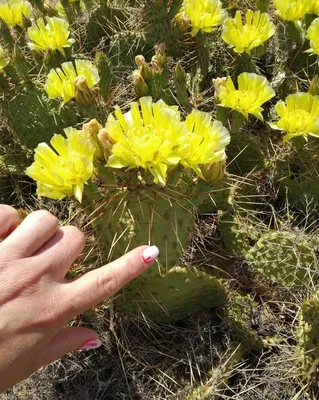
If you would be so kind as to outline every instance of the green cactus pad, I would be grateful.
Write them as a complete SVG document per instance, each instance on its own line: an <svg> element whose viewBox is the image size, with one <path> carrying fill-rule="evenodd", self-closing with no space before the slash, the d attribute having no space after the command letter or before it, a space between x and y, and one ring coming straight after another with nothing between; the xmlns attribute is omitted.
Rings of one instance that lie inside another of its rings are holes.
<svg viewBox="0 0 319 400"><path fill-rule="evenodd" d="M63 129L69 126L74 126L77 122L77 117L75 111L69 107L67 105L59 110L59 105L56 101L48 100L43 94L41 90L34 88L21 87L17 94L6 102L4 113L8 120L10 126L17 136L22 144L27 146L30 149L34 149L40 142L48 142L55 133L61 133Z"/></svg>
<svg viewBox="0 0 319 400"><path fill-rule="evenodd" d="M318 151L318 146L314 146L314 148L312 149L301 151L295 151L285 159L278 162L277 167L275 184L279 190L280 197L284 199L288 198L290 204L305 212L314 211L318 213L319 211L319 174Z"/></svg>
<svg viewBox="0 0 319 400"><path fill-rule="evenodd" d="M99 86L101 93L102 96L104 100L108 100L109 97L111 93L111 90L113 78L111 62L107 56L102 52L97 52L95 58L95 64L98 69L100 79Z"/></svg>
<svg viewBox="0 0 319 400"><path fill-rule="evenodd" d="M236 255L246 256L247 252L251 249L251 243L253 239L253 227L251 227L243 217L237 216L233 214L225 213L220 220L219 229L221 233L222 239L227 250Z"/></svg>
<svg viewBox="0 0 319 400"><path fill-rule="evenodd" d="M106 249L105 252L106 262L118 258L128 251L140 245L157 245L160 250L160 262L163 268L167 270L175 266L182 252L186 250L194 224L193 206L188 200L173 189L160 187L156 185L138 187L134 189L118 190L114 192L108 192L98 207L99 215L95 221L97 237ZM90 194L85 192L85 201L88 205L95 200ZM96 218L93 210L92 219Z"/></svg>
<svg viewBox="0 0 319 400"><path fill-rule="evenodd" d="M129 316L143 316L157 323L164 323L180 320L203 309L219 307L226 303L227 297L224 285L216 278L192 268L173 267L164 278L158 274L144 274L142 278L135 280L125 287L122 292L115 300L116 309ZM156 270L156 265L150 268Z"/></svg>
<svg viewBox="0 0 319 400"><path fill-rule="evenodd" d="M230 199L231 193L232 183L230 179L224 179L213 187L213 188L204 182L200 182L198 190L200 194L200 192L205 193L205 195L199 196L199 200L203 199L198 206L198 210L199 214L209 213L213 213L219 210L226 210L230 208Z"/></svg>
<svg viewBox="0 0 319 400"><path fill-rule="evenodd" d="M261 149L261 144L259 138L253 135L246 132L241 133L236 133L232 135L230 144L227 148L228 162L228 168L229 172L239 175L249 173L253 171L256 172L261 170L265 168L265 157L263 152Z"/></svg>
<svg viewBox="0 0 319 400"><path fill-rule="evenodd" d="M317 262L311 246L304 238L290 232L272 232L263 236L248 253L247 258L253 268L268 279L279 284L287 287L302 286L310 286L317 277Z"/></svg>

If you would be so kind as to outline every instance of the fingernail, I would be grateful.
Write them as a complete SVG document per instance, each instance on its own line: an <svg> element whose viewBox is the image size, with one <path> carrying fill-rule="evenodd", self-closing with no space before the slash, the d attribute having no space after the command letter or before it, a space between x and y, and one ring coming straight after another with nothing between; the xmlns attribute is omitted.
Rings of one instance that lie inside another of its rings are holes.
<svg viewBox="0 0 319 400"><path fill-rule="evenodd" d="M101 340L99 339L89 339L82 343L82 345L78 348L81 350L86 350L99 348L102 344Z"/></svg>
<svg viewBox="0 0 319 400"><path fill-rule="evenodd" d="M145 263L151 263L158 257L159 253L159 249L155 246L150 246L144 250L142 254L142 258Z"/></svg>

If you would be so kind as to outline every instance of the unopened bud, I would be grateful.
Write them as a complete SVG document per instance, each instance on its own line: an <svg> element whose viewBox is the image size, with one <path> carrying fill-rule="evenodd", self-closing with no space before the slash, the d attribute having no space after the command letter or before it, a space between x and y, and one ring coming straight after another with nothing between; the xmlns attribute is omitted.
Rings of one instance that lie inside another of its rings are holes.
<svg viewBox="0 0 319 400"><path fill-rule="evenodd" d="M190 20L186 14L183 12L181 12L176 15L175 20L177 26L180 30L180 31L184 32L184 33L188 31L190 24Z"/></svg>
<svg viewBox="0 0 319 400"><path fill-rule="evenodd" d="M98 134L98 139L102 147L103 153L105 159L107 163L111 154L112 149L115 142L110 138L108 133L106 129L104 128L100 130Z"/></svg>
<svg viewBox="0 0 319 400"><path fill-rule="evenodd" d="M155 47L155 55L160 65L165 65L167 61L166 54L166 46L164 42L157 45Z"/></svg>
<svg viewBox="0 0 319 400"><path fill-rule="evenodd" d="M140 74L146 82L150 81L153 78L154 74L154 73L151 67L144 61L141 65L139 70Z"/></svg>
<svg viewBox="0 0 319 400"><path fill-rule="evenodd" d="M143 63L146 63L145 57L142 55L137 55L135 58L135 62L138 67L141 67Z"/></svg>
<svg viewBox="0 0 319 400"><path fill-rule="evenodd" d="M137 70L133 72L133 84L136 95L140 98L141 97L147 96L149 93L148 87L144 79L138 70Z"/></svg>
<svg viewBox="0 0 319 400"><path fill-rule="evenodd" d="M93 119L87 123L83 125L83 129L88 137L91 139L97 139L99 131L103 128L102 127L96 119Z"/></svg>
<svg viewBox="0 0 319 400"><path fill-rule="evenodd" d="M86 78L82 76L78 76L75 81L75 98L77 102L83 106L87 106L93 103L94 101L94 96L92 91L89 87L86 81Z"/></svg>
<svg viewBox="0 0 319 400"><path fill-rule="evenodd" d="M226 170L226 158L221 161L216 163L206 164L202 165L201 168L202 173L206 181L213 185L214 185L221 181L223 178L225 174Z"/></svg>
<svg viewBox="0 0 319 400"><path fill-rule="evenodd" d="M157 56L153 56L151 62L152 71L156 74L161 73L162 73L163 69L161 63L158 61Z"/></svg>
<svg viewBox="0 0 319 400"><path fill-rule="evenodd" d="M84 132L87 138L90 139L96 150L94 156L95 158L99 160L103 159L103 156L102 147L98 139L98 136L99 132L102 128L102 127L96 119L94 119L88 122L89 123L84 124L82 129Z"/></svg>

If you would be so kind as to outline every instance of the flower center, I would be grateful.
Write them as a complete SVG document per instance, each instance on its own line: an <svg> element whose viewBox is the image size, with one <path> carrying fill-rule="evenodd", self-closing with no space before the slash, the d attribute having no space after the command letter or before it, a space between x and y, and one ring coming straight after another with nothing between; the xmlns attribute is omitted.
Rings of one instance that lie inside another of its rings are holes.
<svg viewBox="0 0 319 400"><path fill-rule="evenodd" d="M315 122L314 117L307 112L308 111L300 110L296 110L291 112L290 112L287 117L284 118L285 122L288 126L289 127L286 131L295 132L303 132L305 133L312 132L315 128L316 132L318 128L315 126Z"/></svg>
<svg viewBox="0 0 319 400"><path fill-rule="evenodd" d="M138 157L144 162L157 162L160 148L164 140L164 134L163 130L154 128L151 124L143 127L137 128L135 127L130 129L127 134L127 142L133 154Z"/></svg>
<svg viewBox="0 0 319 400"><path fill-rule="evenodd" d="M238 91L237 94L237 103L239 107L246 110L252 107L256 101L258 97L259 96L255 93L251 91Z"/></svg>

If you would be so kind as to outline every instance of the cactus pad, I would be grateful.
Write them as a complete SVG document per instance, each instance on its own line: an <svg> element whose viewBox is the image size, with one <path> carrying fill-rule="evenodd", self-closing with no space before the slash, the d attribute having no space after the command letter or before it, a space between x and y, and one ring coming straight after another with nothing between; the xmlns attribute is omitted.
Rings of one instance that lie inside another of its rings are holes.
<svg viewBox="0 0 319 400"><path fill-rule="evenodd" d="M162 323L180 320L203 309L218 307L226 303L227 299L225 289L222 283L214 277L192 268L173 267L164 278L159 275L153 276L146 275L130 283L115 300L117 309L130 316L136 316L139 314L148 318L157 323ZM150 268L156 269L156 265Z"/></svg>
<svg viewBox="0 0 319 400"><path fill-rule="evenodd" d="M220 222L219 227L221 233L222 239L227 250L236 255L246 256L247 252L251 249L252 233L253 228L247 224L247 221L239 216L233 215L234 214L225 213L221 218Z"/></svg>
<svg viewBox="0 0 319 400"><path fill-rule="evenodd" d="M108 192L98 208L99 215L95 222L98 240L106 247L107 258L105 262L118 258L128 251L138 246L147 244L151 245L155 244L159 247L161 255L160 262L163 268L167 270L175 266L180 256L189 244L191 231L194 225L194 217L191 203L184 197L175 191L175 189L161 188L155 185L113 192ZM91 218L95 218L94 211Z"/></svg>
<svg viewBox="0 0 319 400"><path fill-rule="evenodd" d="M70 107L66 106L59 110L59 104L51 100L46 99L40 90L33 88L20 88L20 92L15 96L9 100L5 106L4 113L8 120L10 126L17 136L22 144L27 146L28 148L33 149L41 142L48 142L55 133L61 133L63 129L69 126L75 125L77 121L76 113Z"/></svg>
<svg viewBox="0 0 319 400"><path fill-rule="evenodd" d="M317 264L315 255L308 241L290 232L272 232L260 238L253 248L249 251L247 259L254 269L270 280L287 287L300 286L309 286L317 277Z"/></svg>
<svg viewBox="0 0 319 400"><path fill-rule="evenodd" d="M292 205L306 212L313 210L319 213L319 173L318 152L318 148L316 147L309 151L296 151L285 160L279 161L277 167L276 184L279 189L280 196L284 199L288 198L291 205Z"/></svg>
<svg viewBox="0 0 319 400"><path fill-rule="evenodd" d="M259 138L245 132L242 133L237 133L232 135L231 142L227 149L228 161L228 168L231 173L236 174L242 174L259 171L265 168L265 157L263 152L261 149L261 144Z"/></svg>

